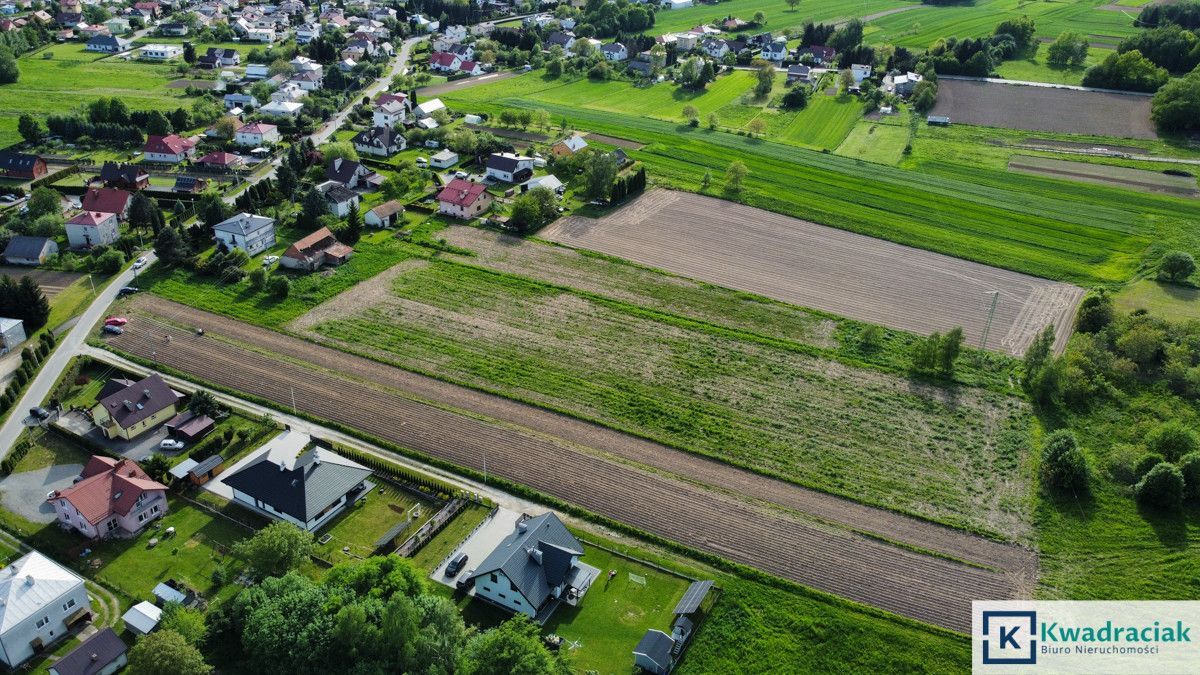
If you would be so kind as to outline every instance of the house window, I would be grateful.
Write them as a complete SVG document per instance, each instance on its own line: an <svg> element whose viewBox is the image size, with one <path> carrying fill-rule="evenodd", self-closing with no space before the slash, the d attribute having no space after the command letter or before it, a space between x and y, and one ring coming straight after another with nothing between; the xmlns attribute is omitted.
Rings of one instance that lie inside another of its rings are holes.
<svg viewBox="0 0 1200 675"><path fill-rule="evenodd" d="M501 599L506 599L506 595L504 594L500 594L497 596Z"/></svg>
<svg viewBox="0 0 1200 675"><path fill-rule="evenodd" d="M76 605L76 600L72 597L68 602L63 605L63 610L64 612L68 611Z"/></svg>
<svg viewBox="0 0 1200 675"><path fill-rule="evenodd" d="M157 513L161 510L159 505L152 506L151 513Z"/></svg>
<svg viewBox="0 0 1200 675"><path fill-rule="evenodd" d="M49 623L48 617L44 617L36 621L36 627L40 629L45 626Z"/></svg>
<svg viewBox="0 0 1200 675"><path fill-rule="evenodd" d="M498 579L497 574L493 572L493 573L490 574L490 581L493 583L497 583Z"/></svg>
<svg viewBox="0 0 1200 675"><path fill-rule="evenodd" d="M491 592L491 589L492 588L484 586L486 587L483 587L483 591L487 592Z"/></svg>

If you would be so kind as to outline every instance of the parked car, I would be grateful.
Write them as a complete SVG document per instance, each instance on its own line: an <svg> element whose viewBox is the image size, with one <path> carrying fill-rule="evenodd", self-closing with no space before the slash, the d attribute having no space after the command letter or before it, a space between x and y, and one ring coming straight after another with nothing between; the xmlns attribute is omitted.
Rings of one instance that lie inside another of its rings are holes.
<svg viewBox="0 0 1200 675"><path fill-rule="evenodd" d="M448 564L445 571L445 575L450 578L457 576L459 572L461 572L468 560L468 554L462 554Z"/></svg>
<svg viewBox="0 0 1200 675"><path fill-rule="evenodd" d="M117 335L123 334L123 330L121 327L113 325L105 325L103 328L103 332L108 334Z"/></svg>
<svg viewBox="0 0 1200 675"><path fill-rule="evenodd" d="M469 174L467 172L463 171L456 171L455 174L455 178L461 179L465 179L467 178Z"/></svg>
<svg viewBox="0 0 1200 675"><path fill-rule="evenodd" d="M120 289L118 293L118 297L124 297L139 292L140 288L133 286L125 286Z"/></svg>
<svg viewBox="0 0 1200 675"><path fill-rule="evenodd" d="M466 590L473 585L472 577L476 571L472 569L467 571L465 575L456 582L456 588L460 590Z"/></svg>
<svg viewBox="0 0 1200 675"><path fill-rule="evenodd" d="M264 257L262 262L264 267L266 267L276 263L279 259L279 256L272 255Z"/></svg>
<svg viewBox="0 0 1200 675"><path fill-rule="evenodd" d="M117 317L109 317L104 320L105 325L118 326L123 326L128 323L128 319L124 317Z"/></svg>
<svg viewBox="0 0 1200 675"><path fill-rule="evenodd" d="M173 439L165 439L160 442L159 448L163 450L169 450L171 451L182 450L186 445L181 441Z"/></svg>
<svg viewBox="0 0 1200 675"><path fill-rule="evenodd" d="M417 157L415 161L415 166L422 168L426 168L428 165L428 160L424 157Z"/></svg>
<svg viewBox="0 0 1200 675"><path fill-rule="evenodd" d="M40 420L46 420L51 416L51 412L45 408L40 406L37 406L30 409L30 416Z"/></svg>
<svg viewBox="0 0 1200 675"><path fill-rule="evenodd" d="M147 264L147 259L144 257L138 257L133 264L133 269L139 269L143 267Z"/></svg>
<svg viewBox="0 0 1200 675"><path fill-rule="evenodd" d="M17 197L12 194L6 194L0 197L0 201L7 203L13 203L17 201Z"/></svg>

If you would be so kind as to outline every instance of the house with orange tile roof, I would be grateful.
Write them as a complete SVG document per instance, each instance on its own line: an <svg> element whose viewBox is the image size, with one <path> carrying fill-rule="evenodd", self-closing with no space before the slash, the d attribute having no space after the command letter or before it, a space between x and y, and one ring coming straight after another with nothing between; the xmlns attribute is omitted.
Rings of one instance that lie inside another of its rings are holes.
<svg viewBox="0 0 1200 675"><path fill-rule="evenodd" d="M167 512L166 486L154 480L133 460L94 455L88 462L76 483L64 489L51 492L46 500L55 510L59 524L93 539L136 534Z"/></svg>

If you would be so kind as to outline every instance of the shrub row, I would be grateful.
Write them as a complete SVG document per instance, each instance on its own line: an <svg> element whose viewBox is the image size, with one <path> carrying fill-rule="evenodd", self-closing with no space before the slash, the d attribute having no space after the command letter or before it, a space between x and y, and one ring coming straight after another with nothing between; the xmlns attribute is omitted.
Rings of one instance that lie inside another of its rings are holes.
<svg viewBox="0 0 1200 675"><path fill-rule="evenodd" d="M56 340L51 332L47 331L40 336L37 345L25 347L22 351L21 364L15 372L12 381L0 396L0 416L7 414L19 399L20 395L36 372L38 367L53 347Z"/></svg>
<svg viewBox="0 0 1200 675"><path fill-rule="evenodd" d="M10 452L0 464L0 476L7 476L11 474L16 466L27 454L33 443L28 437L22 436L14 445Z"/></svg>

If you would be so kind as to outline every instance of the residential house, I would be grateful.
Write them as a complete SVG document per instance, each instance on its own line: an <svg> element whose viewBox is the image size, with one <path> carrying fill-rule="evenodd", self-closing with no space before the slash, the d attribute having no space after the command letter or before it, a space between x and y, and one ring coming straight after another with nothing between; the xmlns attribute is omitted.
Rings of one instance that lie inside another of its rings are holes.
<svg viewBox="0 0 1200 675"><path fill-rule="evenodd" d="M552 31L544 43L547 49L556 46L560 47L565 51L569 51L574 44L576 39L573 33L561 31Z"/></svg>
<svg viewBox="0 0 1200 675"><path fill-rule="evenodd" d="M455 55L465 61L470 60L474 60L475 54L474 46L470 44L453 44L448 47L444 51Z"/></svg>
<svg viewBox="0 0 1200 675"><path fill-rule="evenodd" d="M444 149L430 157L430 165L435 168L445 169L453 166L459 162L459 155L448 149Z"/></svg>
<svg viewBox="0 0 1200 675"><path fill-rule="evenodd" d="M270 44L275 42L277 38L276 30L270 28L252 28L246 31L246 40L250 42L256 42L266 44Z"/></svg>
<svg viewBox="0 0 1200 675"><path fill-rule="evenodd" d="M430 70L445 73L451 73L457 71L462 62L461 57L448 52L440 52L431 55L429 65Z"/></svg>
<svg viewBox="0 0 1200 675"><path fill-rule="evenodd" d="M260 108L259 112L269 116L294 118L300 113L303 108L303 103L292 101L277 101L273 100Z"/></svg>
<svg viewBox="0 0 1200 675"><path fill-rule="evenodd" d="M161 23L158 28L158 33L163 36L176 37L186 36L189 30L186 24L178 22Z"/></svg>
<svg viewBox="0 0 1200 675"><path fill-rule="evenodd" d="M322 88L323 84L323 76L321 71L306 70L308 71L294 73L287 81L294 84L303 91L312 91Z"/></svg>
<svg viewBox="0 0 1200 675"><path fill-rule="evenodd" d="M627 65L627 70L632 72L641 77L649 78L653 76L654 65L650 61L638 59L630 62Z"/></svg>
<svg viewBox="0 0 1200 675"><path fill-rule="evenodd" d="M86 51L106 53L112 54L127 51L131 45L130 41L110 35L98 35L89 39L85 47Z"/></svg>
<svg viewBox="0 0 1200 675"><path fill-rule="evenodd" d="M406 118L408 108L404 103L393 100L390 100L381 104L377 104L373 110L373 126L378 127L393 127L404 122Z"/></svg>
<svg viewBox="0 0 1200 675"><path fill-rule="evenodd" d="M280 266L289 269L312 272L325 265L338 266L349 260L353 254L353 248L337 240L328 228L323 227L293 243L285 252L279 262ZM334 187L346 190L342 186L334 185Z"/></svg>
<svg viewBox="0 0 1200 675"><path fill-rule="evenodd" d="M186 480L193 485L203 485L220 474L224 467L224 458L218 454L214 454L201 461L188 458L171 468L168 472L174 477L181 480Z"/></svg>
<svg viewBox="0 0 1200 675"><path fill-rule="evenodd" d="M316 22L309 23L305 23L297 27L295 31L295 40L298 45L306 45L321 35L321 24Z"/></svg>
<svg viewBox="0 0 1200 675"><path fill-rule="evenodd" d="M424 102L416 106L413 111L414 115L418 120L425 119L430 117L439 110L445 110L446 106L440 99L435 98Z"/></svg>
<svg viewBox="0 0 1200 675"><path fill-rule="evenodd" d="M272 518L285 521L311 532L316 531L348 506L367 494L372 487L367 480L371 475L371 470L313 442L310 436L295 430L288 430L281 433L256 452L242 468L221 480L233 490L233 501Z"/></svg>
<svg viewBox="0 0 1200 675"><path fill-rule="evenodd" d="M907 97L912 94L917 84L921 82L923 78L920 74L912 72L902 73L904 74L895 75L892 79L893 92L898 95Z"/></svg>
<svg viewBox="0 0 1200 675"><path fill-rule="evenodd" d="M176 414L176 408L181 395L171 389L157 373L136 382L122 378L109 380L101 390L97 402L91 409L92 420L106 438L130 440L156 427Z"/></svg>
<svg viewBox="0 0 1200 675"><path fill-rule="evenodd" d="M533 158L509 153L493 153L488 158L486 165L486 175L497 180L512 183L522 183L532 177L534 163Z"/></svg>
<svg viewBox="0 0 1200 675"><path fill-rule="evenodd" d="M48 494L46 501L54 507L58 523L65 528L73 529L91 539L115 536L128 536L136 534L167 512L166 486L151 478L137 463L129 459L116 459L101 455L93 455L74 484Z"/></svg>
<svg viewBox="0 0 1200 675"><path fill-rule="evenodd" d="M186 139L174 134L164 136L153 135L149 136L143 148L144 160L152 162L179 163L194 156L196 143L194 140Z"/></svg>
<svg viewBox="0 0 1200 675"><path fill-rule="evenodd" d="M465 26L461 25L454 25L448 26L443 30L443 38L452 43L460 43L467 39L467 30Z"/></svg>
<svg viewBox="0 0 1200 675"><path fill-rule="evenodd" d="M110 213L91 211L83 211L66 222L65 227L70 248L75 249L89 249L97 245L109 245L116 241L119 236L118 219L116 213Z"/></svg>
<svg viewBox="0 0 1200 675"><path fill-rule="evenodd" d="M373 177L378 175L360 162L337 157L326 169L326 179L352 189L370 187Z"/></svg>
<svg viewBox="0 0 1200 675"><path fill-rule="evenodd" d="M812 81L812 67L802 64L790 65L786 72L786 78L785 85L790 86L798 82L809 83Z"/></svg>
<svg viewBox="0 0 1200 675"><path fill-rule="evenodd" d="M856 64L852 64L850 69L853 78L856 85L860 84L864 80L871 77L872 71L872 65Z"/></svg>
<svg viewBox="0 0 1200 675"><path fill-rule="evenodd" d="M97 178L107 187L128 190L139 190L147 188L150 183L150 175L137 164L129 163L105 162Z"/></svg>
<svg viewBox="0 0 1200 675"><path fill-rule="evenodd" d="M160 17L162 13L162 9L160 3L153 1L144 1L140 2L136 2L133 6L134 9L144 13L150 18L155 19Z"/></svg>
<svg viewBox="0 0 1200 675"><path fill-rule="evenodd" d="M242 93L231 93L224 95L223 99L224 105L227 110L242 109L253 109L258 107L260 103L256 97L250 94Z"/></svg>
<svg viewBox="0 0 1200 675"><path fill-rule="evenodd" d="M97 632L49 666L49 675L112 675L127 665L127 646L109 626Z"/></svg>
<svg viewBox="0 0 1200 675"><path fill-rule="evenodd" d="M476 568L475 574L466 581L474 583L475 597L515 613L520 612L543 623L562 602L574 606L581 600L600 573L599 569L578 560L585 553L582 544L567 529L554 513L549 512L538 516L519 520L516 526Z"/></svg>
<svg viewBox="0 0 1200 675"><path fill-rule="evenodd" d="M557 157L563 157L572 155L589 146L584 138L578 134L572 134L572 135L554 144L550 149L551 154Z"/></svg>
<svg viewBox="0 0 1200 675"><path fill-rule="evenodd" d="M244 163L240 156L230 153L218 151L210 153L199 159L196 163L207 168L227 170L239 167Z"/></svg>
<svg viewBox="0 0 1200 675"><path fill-rule="evenodd" d="M674 652L676 644L673 638L662 631L657 629L648 629L633 651L634 659L634 665L644 672L654 675L668 675L674 666Z"/></svg>
<svg viewBox="0 0 1200 675"><path fill-rule="evenodd" d="M117 214L119 220L123 220L127 217L133 194L124 190L112 188L91 188L86 191L82 199L81 208L86 211L93 211Z"/></svg>
<svg viewBox="0 0 1200 675"><path fill-rule="evenodd" d="M725 40L715 39L706 39L701 44L701 49L709 56L716 59L721 59L730 52L730 48L728 44Z"/></svg>
<svg viewBox="0 0 1200 675"><path fill-rule="evenodd" d="M44 159L37 155L4 150L0 150L0 176L30 180L38 179L47 175L48 171L47 165Z"/></svg>
<svg viewBox="0 0 1200 675"><path fill-rule="evenodd" d="M565 189L562 181L552 174L545 175L532 178L521 185L521 191L526 192L533 189L540 188L548 189L556 194L561 194Z"/></svg>
<svg viewBox="0 0 1200 675"><path fill-rule="evenodd" d="M807 55L815 65L820 66L832 65L836 57L837 53L835 49L825 46L816 45L802 48L797 51L797 59L803 59Z"/></svg>
<svg viewBox="0 0 1200 675"><path fill-rule="evenodd" d="M480 63L473 61L462 61L459 66L458 73L470 76L475 76L482 75L485 71Z"/></svg>
<svg viewBox="0 0 1200 675"><path fill-rule="evenodd" d="M37 266L43 264L50 258L57 255L59 250L57 245L51 238L19 235L12 237L3 254L4 259L8 264Z"/></svg>
<svg viewBox="0 0 1200 675"><path fill-rule="evenodd" d="M439 213L462 219L469 219L479 216L488 211L494 198L486 191L486 185L469 181L464 179L454 178L440 191L437 198L439 203Z"/></svg>
<svg viewBox="0 0 1200 675"><path fill-rule="evenodd" d="M361 154L367 154L377 156L388 157L406 149L406 139L395 129L390 126L376 126L360 132L353 137L352 141L356 150Z"/></svg>
<svg viewBox="0 0 1200 675"><path fill-rule="evenodd" d="M150 44L141 48L139 54L142 59L162 61L182 56L183 50L181 46L173 44Z"/></svg>
<svg viewBox="0 0 1200 675"><path fill-rule="evenodd" d="M788 56L788 48L786 39L776 39L761 50L761 57L765 60L770 61L775 63L779 63Z"/></svg>
<svg viewBox="0 0 1200 675"><path fill-rule="evenodd" d="M9 318L0 318L0 354L6 354L13 350L27 339L22 320Z"/></svg>
<svg viewBox="0 0 1200 675"><path fill-rule="evenodd" d="M208 186L208 179L206 178L188 175L178 175L172 188L172 192L188 194L198 194L204 192Z"/></svg>
<svg viewBox="0 0 1200 675"><path fill-rule="evenodd" d="M351 58L344 58L335 65L341 73L351 73L358 64Z"/></svg>
<svg viewBox="0 0 1200 675"><path fill-rule="evenodd" d="M230 249L238 248L253 256L275 245L276 241L275 222L274 218L242 212L213 226L214 234L219 243Z"/></svg>
<svg viewBox="0 0 1200 675"><path fill-rule="evenodd" d="M242 126L235 131L235 143L241 146L253 148L280 142L281 138L276 125L259 122L254 122Z"/></svg>
<svg viewBox="0 0 1200 675"><path fill-rule="evenodd" d="M629 56L627 48L624 44L617 42L601 45L601 51L606 60L613 62L618 62L627 60Z"/></svg>
<svg viewBox="0 0 1200 675"><path fill-rule="evenodd" d="M398 200L390 200L368 211L363 220L364 224L371 227L382 228L391 227L403 222L404 207Z"/></svg>
<svg viewBox="0 0 1200 675"><path fill-rule="evenodd" d="M90 602L83 578L35 550L18 559L0 571L0 662L14 669L52 644L69 635L72 626L91 618Z"/></svg>
<svg viewBox="0 0 1200 675"><path fill-rule="evenodd" d="M234 49L229 48L209 47L205 54L197 59L197 66L206 69L215 69L221 67L230 67L240 65L241 61L240 53Z"/></svg>
<svg viewBox="0 0 1200 675"><path fill-rule="evenodd" d="M409 20L418 33L434 33L440 28L440 22L435 20L430 20L419 14L415 14Z"/></svg>

